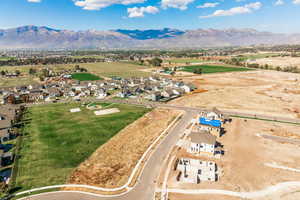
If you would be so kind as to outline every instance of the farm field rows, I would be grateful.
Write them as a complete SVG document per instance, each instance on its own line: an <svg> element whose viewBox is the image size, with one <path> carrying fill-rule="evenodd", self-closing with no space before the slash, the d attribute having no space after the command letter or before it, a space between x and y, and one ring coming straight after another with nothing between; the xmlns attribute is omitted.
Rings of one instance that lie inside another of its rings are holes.
<svg viewBox="0 0 300 200"><path fill-rule="evenodd" d="M115 104L110 106L116 108L120 109L120 113L103 116L96 116L92 111L80 106L80 104L73 103L69 104L56 104L31 107L26 115L25 120L29 122L25 127L22 145L16 182L16 186L22 190L51 185L64 184L73 170L82 162L88 158L98 147L105 143L122 129L142 116L149 111L149 109L127 105L123 105ZM81 112L71 113L69 109L80 107ZM102 106L109 106L106 104Z"/></svg>
<svg viewBox="0 0 300 200"><path fill-rule="evenodd" d="M251 69L238 67L234 67L219 65L194 65L192 66L185 66L183 69L183 71L189 72L193 73L195 69L202 69L202 73L205 74L214 73L223 72L227 72L244 71L248 71Z"/></svg>
<svg viewBox="0 0 300 200"><path fill-rule="evenodd" d="M167 60L165 61L170 61L172 63L199 63L206 62L200 59L188 58L174 58L172 59Z"/></svg>

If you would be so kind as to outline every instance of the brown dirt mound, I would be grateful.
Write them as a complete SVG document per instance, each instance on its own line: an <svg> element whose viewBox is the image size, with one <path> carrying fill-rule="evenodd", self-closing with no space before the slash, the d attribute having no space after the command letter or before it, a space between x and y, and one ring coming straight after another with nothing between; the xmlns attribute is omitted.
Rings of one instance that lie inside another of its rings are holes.
<svg viewBox="0 0 300 200"><path fill-rule="evenodd" d="M165 109L155 109L124 129L118 134L103 145L91 155L91 157L81 164L72 174L69 179L69 183L74 184L84 184L110 188L124 185L127 181L133 169L137 162L146 150L151 144L169 124L181 112Z"/></svg>

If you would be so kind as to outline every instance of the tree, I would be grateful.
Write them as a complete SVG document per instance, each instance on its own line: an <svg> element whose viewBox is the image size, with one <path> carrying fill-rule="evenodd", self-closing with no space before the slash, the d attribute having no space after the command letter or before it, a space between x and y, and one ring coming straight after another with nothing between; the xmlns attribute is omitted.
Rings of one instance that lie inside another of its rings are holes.
<svg viewBox="0 0 300 200"><path fill-rule="evenodd" d="M157 58L153 58L153 59L149 61L150 64L154 66L161 66L161 65L163 61L162 59L155 57Z"/></svg>
<svg viewBox="0 0 300 200"><path fill-rule="evenodd" d="M163 68L164 72L170 71L170 68L166 67Z"/></svg>
<svg viewBox="0 0 300 200"><path fill-rule="evenodd" d="M45 80L43 76L41 76L43 75L39 76L40 81L44 81Z"/></svg>
<svg viewBox="0 0 300 200"><path fill-rule="evenodd" d="M1 72L0 72L3 77L6 73L6 72L2 70Z"/></svg>
<svg viewBox="0 0 300 200"><path fill-rule="evenodd" d="M49 77L49 70L47 69L43 69L42 71L42 75L45 77Z"/></svg>
<svg viewBox="0 0 300 200"><path fill-rule="evenodd" d="M79 65L75 65L75 71L79 71L80 70L80 66Z"/></svg>
<svg viewBox="0 0 300 200"><path fill-rule="evenodd" d="M200 74L201 76L202 72L202 68L195 68L194 70L193 68L193 73L198 74Z"/></svg>
<svg viewBox="0 0 300 200"><path fill-rule="evenodd" d="M37 70L32 68L29 69L29 74L32 75L36 74Z"/></svg>
<svg viewBox="0 0 300 200"><path fill-rule="evenodd" d="M21 73L19 70L15 70L15 73L18 77Z"/></svg>

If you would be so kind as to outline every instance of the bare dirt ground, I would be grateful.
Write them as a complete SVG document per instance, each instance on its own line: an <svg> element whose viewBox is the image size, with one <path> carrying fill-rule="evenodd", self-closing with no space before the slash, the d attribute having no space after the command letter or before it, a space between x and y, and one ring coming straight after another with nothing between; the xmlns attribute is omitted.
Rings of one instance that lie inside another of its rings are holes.
<svg viewBox="0 0 300 200"><path fill-rule="evenodd" d="M195 84L198 88L208 90L207 92L189 95L184 96L170 102L170 104L198 107L202 107L211 108L216 107L225 110L250 113L262 114L281 117L291 117L300 118L300 106L298 102L300 101L300 74L286 73L282 72L258 70L258 71L223 73L186 77L180 78L181 80Z"/></svg>
<svg viewBox="0 0 300 200"><path fill-rule="evenodd" d="M122 186L127 182L130 175L137 162L146 150L151 144L167 127L175 118L175 117L182 112L166 109L155 109L124 129L123 130L93 153L91 157L81 164L73 173L70 178L69 183L74 184L83 184L109 188Z"/></svg>
<svg viewBox="0 0 300 200"><path fill-rule="evenodd" d="M268 65L276 67L278 66L283 68L288 67L300 67L300 57L272 57L268 58L263 58L257 59L248 63L256 63L262 65L268 64Z"/></svg>
<svg viewBox="0 0 300 200"><path fill-rule="evenodd" d="M218 182L203 182L199 184L186 184L177 182L176 177L177 173L172 171L168 181L168 187L174 189L178 188L183 189L216 189L229 190L239 192L250 192L264 189L270 186L275 185L281 182L292 181L300 181L300 173L281 169L277 169L266 166L263 164L274 162L282 166L293 168L299 168L300 158L300 148L296 145L280 143L260 137L256 134L263 133L267 134L273 132L270 130L285 130L293 135L299 135L300 131L300 126L296 126L284 124L253 120L233 119L233 122L224 126L227 132L223 137L219 138L219 141L224 145L225 155L219 159L213 160L216 162L222 173ZM293 196L298 196L298 200L300 197L299 192L298 195L294 194L285 194L286 198L281 199L293 199ZM282 194L274 194L275 198L267 197L259 199L260 200L275 199ZM207 197L202 195L195 195L195 199L207 199L209 195ZM187 156L181 151L177 156ZM214 199L227 199L227 197L219 196L221 198L211 198ZM235 197L228 197L228 199L239 199ZM188 198L193 199L191 194Z"/></svg>
<svg viewBox="0 0 300 200"><path fill-rule="evenodd" d="M169 194L169 199L172 200L240 200L240 198L227 196L219 195L200 195L202 196L195 195L191 195L175 194Z"/></svg>

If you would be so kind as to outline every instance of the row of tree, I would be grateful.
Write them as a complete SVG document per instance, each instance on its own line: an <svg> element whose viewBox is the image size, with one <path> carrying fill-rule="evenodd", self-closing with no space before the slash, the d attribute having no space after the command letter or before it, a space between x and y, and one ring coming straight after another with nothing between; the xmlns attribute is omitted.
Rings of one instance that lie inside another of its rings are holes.
<svg viewBox="0 0 300 200"><path fill-rule="evenodd" d="M83 63L89 63L100 62L104 62L105 60L101 58L85 57L80 58L68 57L53 57L49 58L45 57L47 58L32 58L20 59L16 59L0 60L0 66L11 66L30 65L41 65L60 64L64 64Z"/></svg>

